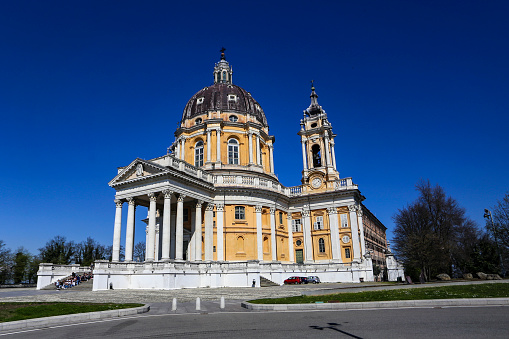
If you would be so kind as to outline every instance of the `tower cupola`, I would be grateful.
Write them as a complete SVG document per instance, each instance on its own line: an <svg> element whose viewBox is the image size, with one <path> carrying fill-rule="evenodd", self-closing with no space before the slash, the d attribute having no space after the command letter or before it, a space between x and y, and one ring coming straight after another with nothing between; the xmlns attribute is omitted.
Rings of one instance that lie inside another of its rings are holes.
<svg viewBox="0 0 509 339"><path fill-rule="evenodd" d="M224 47L220 50L221 52L221 60L215 64L214 71L214 83L221 83L232 84L232 73L233 73L232 69L229 64L226 60L225 57L225 53L224 53L226 49Z"/></svg>

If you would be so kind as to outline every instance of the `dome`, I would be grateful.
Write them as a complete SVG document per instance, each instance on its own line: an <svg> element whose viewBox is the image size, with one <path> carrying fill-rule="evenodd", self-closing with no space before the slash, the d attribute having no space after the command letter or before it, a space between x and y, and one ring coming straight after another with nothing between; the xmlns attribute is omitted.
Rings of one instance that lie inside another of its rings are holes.
<svg viewBox="0 0 509 339"><path fill-rule="evenodd" d="M187 103L183 112L182 121L193 118L199 115L212 111L228 112L242 114L247 114L255 117L257 121L265 127L268 127L266 118L262 108L249 92L238 86L227 82L217 82L212 85L204 88L196 93Z"/></svg>

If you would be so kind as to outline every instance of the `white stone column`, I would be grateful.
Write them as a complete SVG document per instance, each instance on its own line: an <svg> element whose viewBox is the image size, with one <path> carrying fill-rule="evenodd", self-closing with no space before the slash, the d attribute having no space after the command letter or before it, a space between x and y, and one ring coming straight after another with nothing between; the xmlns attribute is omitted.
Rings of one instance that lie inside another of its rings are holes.
<svg viewBox="0 0 509 339"><path fill-rule="evenodd" d="M333 138L331 141L331 149L332 157L333 167L336 171L337 169L336 165L335 150L335 144Z"/></svg>
<svg viewBox="0 0 509 339"><path fill-rule="evenodd" d="M208 203L206 208L205 215L205 237L204 241L205 249L205 261L213 261L213 214L214 204Z"/></svg>
<svg viewBox="0 0 509 339"><path fill-rule="evenodd" d="M260 205L256 205L255 207L256 219L256 229L257 235L256 233L257 245L257 258L259 261L263 261L263 245L262 224L262 206Z"/></svg>
<svg viewBox="0 0 509 339"><path fill-rule="evenodd" d="M223 232L224 228L224 205L222 204L217 204L216 207L216 249L217 261L224 261L224 236Z"/></svg>
<svg viewBox="0 0 509 339"><path fill-rule="evenodd" d="M221 131L219 127L217 130L216 128L216 162L219 163L221 162Z"/></svg>
<svg viewBox="0 0 509 339"><path fill-rule="evenodd" d="M257 161L257 165L261 165L261 158L260 141L260 136L258 135L256 135L256 145Z"/></svg>
<svg viewBox="0 0 509 339"><path fill-rule="evenodd" d="M128 204L128 209L127 224L126 235L125 258L125 262L131 262L133 259L134 236L135 226L135 214L136 206L135 199L131 197L127 198Z"/></svg>
<svg viewBox="0 0 509 339"><path fill-rule="evenodd" d="M324 144L323 139L319 139L320 148L321 160L321 167L326 167L326 155L325 148Z"/></svg>
<svg viewBox="0 0 509 339"><path fill-rule="evenodd" d="M186 142L185 138L182 138L181 141L181 159L185 161L185 140Z"/></svg>
<svg viewBox="0 0 509 339"><path fill-rule="evenodd" d="M271 239L271 252L272 256L271 257L272 261L277 261L277 251L276 230L276 212L275 208L270 208L270 219Z"/></svg>
<svg viewBox="0 0 509 339"><path fill-rule="evenodd" d="M146 248L146 261L154 261L155 257L155 237L156 215L156 207L157 195L154 193L149 193L148 196L150 200L149 215L148 242Z"/></svg>
<svg viewBox="0 0 509 339"><path fill-rule="evenodd" d="M329 139L327 135L327 133L324 138L325 149L326 157L326 163L327 167L328 167L332 166L330 153L329 148Z"/></svg>
<svg viewBox="0 0 509 339"><path fill-rule="evenodd" d="M312 262L313 260L313 248L311 230L311 222L310 211L308 210L303 210L302 213L302 222L304 239L305 259L306 262Z"/></svg>
<svg viewBox="0 0 509 339"><path fill-rule="evenodd" d="M211 130L207 130L207 162L211 162L211 151L212 147L211 140Z"/></svg>
<svg viewBox="0 0 509 339"><path fill-rule="evenodd" d="M248 133L249 143L249 164L253 164L253 134L250 130Z"/></svg>
<svg viewBox="0 0 509 339"><path fill-rule="evenodd" d="M331 241L332 259L333 261L342 262L341 257L340 243L339 234L339 229L338 216L336 207L331 207L326 210L329 216L329 224Z"/></svg>
<svg viewBox="0 0 509 339"><path fill-rule="evenodd" d="M177 201L177 207L176 230L176 241L175 246L176 250L175 257L176 260L183 260L183 202L186 196L182 194L180 194Z"/></svg>
<svg viewBox="0 0 509 339"><path fill-rule="evenodd" d="M123 201L121 200L115 200L116 210L115 214L114 229L113 241L112 248L112 262L118 262L120 257L120 248L121 234L122 220L121 222L122 216L122 209Z"/></svg>
<svg viewBox="0 0 509 339"><path fill-rule="evenodd" d="M187 260L190 261L195 261L195 229L196 211L192 209L190 209L190 217L191 229L190 240L188 245L187 254Z"/></svg>
<svg viewBox="0 0 509 339"><path fill-rule="evenodd" d="M181 150L180 144L180 140L177 140L175 150L175 154L177 159L180 159L181 155L181 153L180 148Z"/></svg>
<svg viewBox="0 0 509 339"><path fill-rule="evenodd" d="M288 212L287 217L288 237L288 245L289 257L289 261L293 264L295 260L294 255L293 233L292 224L292 216L290 212Z"/></svg>
<svg viewBox="0 0 509 339"><path fill-rule="evenodd" d="M201 261L202 259L202 205L203 201L199 200L197 201L196 207L195 228L195 260L197 261Z"/></svg>
<svg viewBox="0 0 509 339"><path fill-rule="evenodd" d="M358 220L356 212L359 206L355 205L350 205L348 206L349 210L349 214L351 225L352 238L353 250L352 259L360 261L361 255L360 243L359 236L359 231Z"/></svg>
<svg viewBox="0 0 509 339"><path fill-rule="evenodd" d="M170 244L170 259L175 259L176 248L176 210L172 210L170 218L170 231L171 235Z"/></svg>
<svg viewBox="0 0 509 339"><path fill-rule="evenodd" d="M274 169L273 152L273 145L269 145L268 147L269 153L270 168L270 172L273 173L274 173Z"/></svg>
<svg viewBox="0 0 509 339"><path fill-rule="evenodd" d="M361 256L366 254L365 242L364 235L364 229L363 220L362 215L363 217L363 211L361 206L360 205L357 211L358 223L360 234L361 255Z"/></svg>
<svg viewBox="0 0 509 339"><path fill-rule="evenodd" d="M170 254L171 232L171 197L173 192L169 190L163 191L164 197L163 217L162 238L162 260L167 261L170 259Z"/></svg>
<svg viewBox="0 0 509 339"><path fill-rule="evenodd" d="M304 170L306 170L308 169L307 165L306 156L306 149L304 137L301 138L302 152L303 166Z"/></svg>

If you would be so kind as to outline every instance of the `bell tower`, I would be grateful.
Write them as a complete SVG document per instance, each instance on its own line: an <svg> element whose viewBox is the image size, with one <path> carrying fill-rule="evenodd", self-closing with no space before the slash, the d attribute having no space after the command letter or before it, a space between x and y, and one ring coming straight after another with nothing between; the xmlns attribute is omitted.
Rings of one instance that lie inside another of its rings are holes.
<svg viewBox="0 0 509 339"><path fill-rule="evenodd" d="M332 133L332 127L327 118L327 114L318 103L313 81L311 81L312 85L311 90L311 105L304 111L304 115L300 122L301 128L298 134L301 136L303 164L302 179L302 185L309 185L311 189L325 189L332 186L329 183L339 179L339 174L336 168L336 164L334 146L334 139L336 135Z"/></svg>

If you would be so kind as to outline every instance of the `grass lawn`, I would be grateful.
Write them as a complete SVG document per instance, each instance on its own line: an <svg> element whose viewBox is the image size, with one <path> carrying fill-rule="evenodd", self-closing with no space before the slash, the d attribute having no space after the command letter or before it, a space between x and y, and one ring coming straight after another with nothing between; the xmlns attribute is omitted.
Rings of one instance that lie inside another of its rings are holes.
<svg viewBox="0 0 509 339"><path fill-rule="evenodd" d="M39 303L35 302L0 302L0 322L4 322L22 320L44 317L63 315L81 313L131 308L136 307L143 306L143 304L124 304L102 303L75 303L43 302Z"/></svg>
<svg viewBox="0 0 509 339"><path fill-rule="evenodd" d="M355 302L378 301L406 300L443 299L466 298L486 298L509 297L509 283L492 283L488 284L479 284L433 287L411 288L405 288L392 290L370 291L351 293L343 293L312 296L300 296L283 298L263 299L252 300L248 302L259 304L294 304L324 302Z"/></svg>

